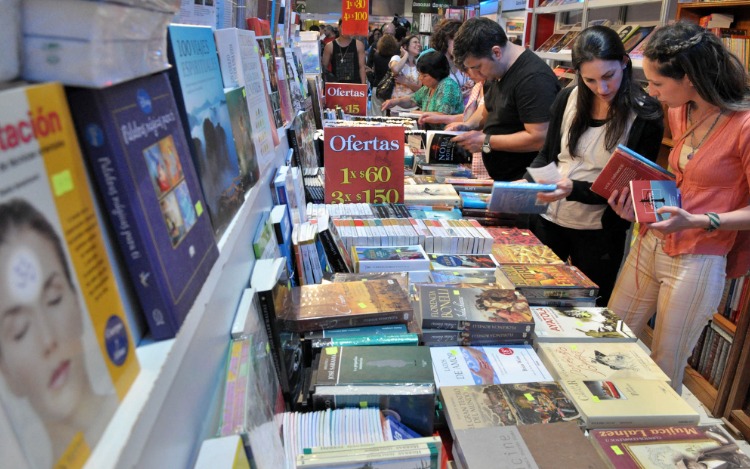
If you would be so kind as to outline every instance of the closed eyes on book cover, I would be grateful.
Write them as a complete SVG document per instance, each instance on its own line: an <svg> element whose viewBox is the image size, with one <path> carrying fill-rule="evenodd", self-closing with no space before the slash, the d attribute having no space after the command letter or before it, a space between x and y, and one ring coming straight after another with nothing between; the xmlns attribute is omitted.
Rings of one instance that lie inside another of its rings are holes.
<svg viewBox="0 0 750 469"><path fill-rule="evenodd" d="M0 408L0 419L6 414L21 449L32 467L82 467L138 374L139 367L116 277L111 265L77 139L63 89L59 83L17 87L0 93L0 257ZM0 467L13 467L12 455L2 452ZM13 439L4 436L0 448Z"/></svg>
<svg viewBox="0 0 750 469"><path fill-rule="evenodd" d="M68 92L85 157L93 173L99 194L105 205L114 233L152 334L156 340L174 337L179 329L218 256L211 225L201 193L169 82L165 74L157 74L100 90L71 88Z"/></svg>

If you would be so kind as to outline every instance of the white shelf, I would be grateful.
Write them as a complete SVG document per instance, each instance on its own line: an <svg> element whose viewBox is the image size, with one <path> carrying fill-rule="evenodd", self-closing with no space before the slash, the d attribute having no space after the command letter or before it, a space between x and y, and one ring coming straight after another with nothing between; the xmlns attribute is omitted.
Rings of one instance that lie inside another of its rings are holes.
<svg viewBox="0 0 750 469"><path fill-rule="evenodd" d="M539 57L546 60L565 61L569 62L573 59L571 57L571 52L554 53L544 52L535 52Z"/></svg>
<svg viewBox="0 0 750 469"><path fill-rule="evenodd" d="M141 371L86 463L87 469L172 467L187 468L192 467L202 440L216 431L210 410L221 388L223 370L229 343L229 331L242 290L247 286L254 263L251 243L261 212L270 208L272 203L269 185L275 169L283 160L289 148L284 137L277 148L274 163L264 169L261 179L249 193L245 202L219 242L220 254L175 339L139 345L136 351L141 365Z"/></svg>
<svg viewBox="0 0 750 469"><path fill-rule="evenodd" d="M573 3L561 5L538 7L534 9L534 13L539 14L552 13L552 14L561 12L582 10L585 3L579 2L577 3Z"/></svg>
<svg viewBox="0 0 750 469"><path fill-rule="evenodd" d="M589 0L588 5L589 10L590 9L627 6L631 5L646 4L661 3L663 0Z"/></svg>

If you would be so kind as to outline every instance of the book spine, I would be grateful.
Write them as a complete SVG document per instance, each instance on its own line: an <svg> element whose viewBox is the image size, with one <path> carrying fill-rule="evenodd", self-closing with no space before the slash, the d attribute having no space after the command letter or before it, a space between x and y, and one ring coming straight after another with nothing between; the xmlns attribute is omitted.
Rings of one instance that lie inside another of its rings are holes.
<svg viewBox="0 0 750 469"><path fill-rule="evenodd" d="M283 347L280 336L275 309L273 294L272 290L268 291L258 291L259 308L268 337L274 365L282 388L282 393L286 396L290 396L291 388L284 358Z"/></svg>
<svg viewBox="0 0 750 469"><path fill-rule="evenodd" d="M338 247L329 228L319 232L318 236L326 255L332 269L335 272L347 273L349 270L343 257L339 251Z"/></svg>
<svg viewBox="0 0 750 469"><path fill-rule="evenodd" d="M108 123L106 105L93 96L93 92L83 90L69 95L76 104L73 115L89 168L92 170L100 198L104 203L118 245L127 265L127 269L153 337L158 340L174 337L180 327L173 314L173 306L166 298L158 275L150 261L152 257L141 231L142 222L137 218L142 212L131 205L131 196L135 196L137 190L128 183L128 173L127 162L120 158L113 157L117 152L113 152L108 145L94 145L82 132L89 124L95 123L108 134L107 140L111 142L120 142L115 132ZM145 277L151 280L147 285L140 280Z"/></svg>
<svg viewBox="0 0 750 469"><path fill-rule="evenodd" d="M356 327L382 325L399 323L404 324L408 324L411 320L413 315L413 311L401 311L399 312L381 313L361 314L322 318L315 318L304 320L288 320L284 321L284 326L286 330L293 332L306 332L324 329L340 328L345 327Z"/></svg>
<svg viewBox="0 0 750 469"><path fill-rule="evenodd" d="M311 339L311 346L313 349L334 346L352 346L375 345L417 345L418 341L418 334L409 333L404 334L381 334L366 336L332 337Z"/></svg>
<svg viewBox="0 0 750 469"><path fill-rule="evenodd" d="M596 297L598 292L596 288L573 288L535 287L516 286L516 289L525 296L529 300L538 298L543 299L579 298Z"/></svg>

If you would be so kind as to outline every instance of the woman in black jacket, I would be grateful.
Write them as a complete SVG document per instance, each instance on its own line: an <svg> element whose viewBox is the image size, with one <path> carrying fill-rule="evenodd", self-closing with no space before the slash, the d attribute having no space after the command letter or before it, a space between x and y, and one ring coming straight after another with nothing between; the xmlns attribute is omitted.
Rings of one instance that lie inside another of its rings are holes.
<svg viewBox="0 0 750 469"><path fill-rule="evenodd" d="M368 60L367 67L373 71L371 85L371 104L370 115L374 115L378 116L383 115L381 110L382 102L376 95L376 87L389 69L389 62L393 56L398 54L400 49L399 44L393 35L387 34L381 37L376 45L368 56Z"/></svg>
<svg viewBox="0 0 750 469"><path fill-rule="evenodd" d="M629 223L617 216L605 199L589 189L618 144L623 144L653 161L657 157L663 134L663 113L661 105L632 80L632 64L618 35L608 27L593 26L583 31L575 41L572 51L572 61L577 74L577 85L561 91L552 107L549 129L544 146L530 167L541 167L556 161L562 177L553 193L539 193L539 199L550 204L545 214L531 219L531 230L563 260L569 259L601 288L597 305L606 306L613 287L625 249L625 239Z"/></svg>

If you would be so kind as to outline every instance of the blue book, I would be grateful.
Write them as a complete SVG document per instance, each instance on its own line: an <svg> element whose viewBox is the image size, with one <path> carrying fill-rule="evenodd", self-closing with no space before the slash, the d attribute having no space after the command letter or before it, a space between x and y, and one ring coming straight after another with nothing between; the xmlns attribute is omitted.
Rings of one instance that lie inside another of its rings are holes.
<svg viewBox="0 0 750 469"><path fill-rule="evenodd" d="M209 220L173 94L166 73L141 78L103 89L69 88L67 92L77 130L88 164L91 169L142 309L155 339L172 338L177 333L218 255L211 224Z"/></svg>
<svg viewBox="0 0 750 469"><path fill-rule="evenodd" d="M550 192L556 189L556 184L519 183L496 181L493 185L490 201L488 205L488 210L503 213L543 213L546 211L548 204L537 200L537 194L540 192Z"/></svg>
<svg viewBox="0 0 750 469"><path fill-rule="evenodd" d="M459 191L459 195L461 199L462 207L465 208L486 209L490 198L490 194L475 192L469 192Z"/></svg>
<svg viewBox="0 0 750 469"><path fill-rule="evenodd" d="M213 34L210 27L171 24L168 28L168 46L169 60L173 67L169 73L183 126L188 136L188 143L214 229L215 238L219 238L244 201L244 193L242 185L238 159L232 132L232 126L227 105Z"/></svg>

